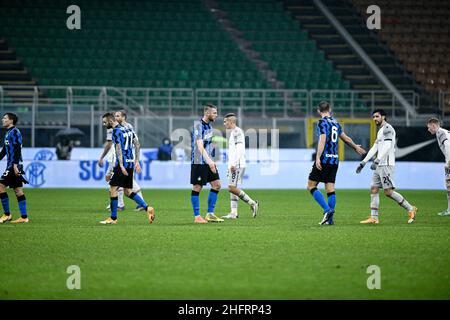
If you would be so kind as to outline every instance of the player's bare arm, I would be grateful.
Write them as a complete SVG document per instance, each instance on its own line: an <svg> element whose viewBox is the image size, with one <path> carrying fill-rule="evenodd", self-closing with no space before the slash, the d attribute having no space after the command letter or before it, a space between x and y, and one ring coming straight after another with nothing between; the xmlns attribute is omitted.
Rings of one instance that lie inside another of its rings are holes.
<svg viewBox="0 0 450 320"><path fill-rule="evenodd" d="M342 133L340 136L341 140L349 146L356 152L360 155L362 155L366 153L365 149L363 149L361 145L359 145L355 144L353 140L343 132Z"/></svg>
<svg viewBox="0 0 450 320"><path fill-rule="evenodd" d="M133 143L135 147L135 165L136 173L140 173L141 172L141 168L139 163L140 157L140 144L136 136L133 140Z"/></svg>
<svg viewBox="0 0 450 320"><path fill-rule="evenodd" d="M322 160L320 160L324 150L326 140L326 136L325 134L321 134L319 138L319 139L316 156L316 165L317 169L322 170L321 161Z"/></svg>
<svg viewBox="0 0 450 320"><path fill-rule="evenodd" d="M213 160L211 159L203 146L203 141L200 139L199 138L196 142L198 149L213 173L216 173L216 166Z"/></svg>
<svg viewBox="0 0 450 320"><path fill-rule="evenodd" d="M101 167L103 167L103 160L104 158L107 154L111 147L113 143L112 141L106 141L104 145L104 149L101 155L99 160L98 161L98 165Z"/></svg>
<svg viewBox="0 0 450 320"><path fill-rule="evenodd" d="M125 176L128 176L128 173L124 167L123 160L123 156L120 144L116 144L116 152L118 159L120 168L122 172Z"/></svg>

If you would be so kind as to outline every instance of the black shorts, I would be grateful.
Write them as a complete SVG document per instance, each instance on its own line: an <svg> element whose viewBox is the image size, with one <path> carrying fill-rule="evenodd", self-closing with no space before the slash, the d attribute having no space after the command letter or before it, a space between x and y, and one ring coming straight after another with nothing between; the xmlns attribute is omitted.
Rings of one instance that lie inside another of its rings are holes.
<svg viewBox="0 0 450 320"><path fill-rule="evenodd" d="M338 168L338 164L322 164L322 170L318 170L315 164L316 163L314 163L311 171L309 176L309 180L318 182L329 183L335 183L336 176Z"/></svg>
<svg viewBox="0 0 450 320"><path fill-rule="evenodd" d="M15 188L23 187L23 183L28 183L24 178L24 174L23 170L20 170L21 175L19 176L15 176L13 168L6 170L0 178L0 183L6 186L14 189Z"/></svg>
<svg viewBox="0 0 450 320"><path fill-rule="evenodd" d="M191 184L194 185L205 185L210 182L217 180L220 180L219 174L217 168L216 169L216 173L213 173L210 168L209 165L205 164L191 164Z"/></svg>
<svg viewBox="0 0 450 320"><path fill-rule="evenodd" d="M134 169L132 168L126 168L128 175L129 176L125 176L122 172L119 166L115 166L113 170L113 174L111 179L109 183L111 187L112 186L115 186L122 187L126 189L132 189L133 187L133 181Z"/></svg>

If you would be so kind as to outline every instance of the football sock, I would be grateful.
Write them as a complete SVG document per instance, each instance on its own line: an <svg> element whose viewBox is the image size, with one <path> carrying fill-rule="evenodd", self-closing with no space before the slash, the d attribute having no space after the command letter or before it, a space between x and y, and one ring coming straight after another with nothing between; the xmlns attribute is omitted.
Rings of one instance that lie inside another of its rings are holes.
<svg viewBox="0 0 450 320"><path fill-rule="evenodd" d="M118 207L124 207L124 192L123 188L119 188L118 193Z"/></svg>
<svg viewBox="0 0 450 320"><path fill-rule="evenodd" d="M140 185L138 184L136 180L133 180L133 187L132 192L136 193L137 194L143 199L144 199L141 189Z"/></svg>
<svg viewBox="0 0 450 320"><path fill-rule="evenodd" d="M324 212L326 212L330 211L330 207L325 200L324 196L322 194L317 188L314 188L309 191L317 203L323 208Z"/></svg>
<svg viewBox="0 0 450 320"><path fill-rule="evenodd" d="M199 196L199 192L192 190L191 195L191 202L193 209L195 218L196 217L200 215L200 205Z"/></svg>
<svg viewBox="0 0 450 320"><path fill-rule="evenodd" d="M214 211L215 205L217 200L218 194L219 191L217 190L211 189L208 196L208 213L213 213Z"/></svg>
<svg viewBox="0 0 450 320"><path fill-rule="evenodd" d="M393 191L390 197L391 198L395 201L401 206L406 209L406 210L411 211L413 208L404 197L400 194L394 191Z"/></svg>
<svg viewBox="0 0 450 320"><path fill-rule="evenodd" d="M21 215L21 217L25 219L27 218L26 201L25 195L22 195L17 197L18 205Z"/></svg>
<svg viewBox="0 0 450 320"><path fill-rule="evenodd" d="M232 214L236 214L237 216L238 205L239 197L232 193L230 193L231 212Z"/></svg>
<svg viewBox="0 0 450 320"><path fill-rule="evenodd" d="M254 205L255 203L255 201L250 198L242 189L239 194L239 198L250 205Z"/></svg>
<svg viewBox="0 0 450 320"><path fill-rule="evenodd" d="M371 194L371 201L370 205L371 209L371 217L375 219L378 219L379 198L379 194L377 193L375 194Z"/></svg>
<svg viewBox="0 0 450 320"><path fill-rule="evenodd" d="M139 206L145 208L146 211L148 207L148 206L146 202L142 199L142 197L137 194L133 192L131 194L130 192L129 198L135 201L138 205Z"/></svg>
<svg viewBox="0 0 450 320"><path fill-rule="evenodd" d="M118 203L118 197L111 197L110 199L111 217L114 221L115 220L117 219Z"/></svg>
<svg viewBox="0 0 450 320"><path fill-rule="evenodd" d="M447 195L448 203L448 207L447 211L450 212L450 184L447 184Z"/></svg>
<svg viewBox="0 0 450 320"><path fill-rule="evenodd" d="M5 192L0 194L1 201L4 212L5 215L9 216L10 214L9 201L8 194Z"/></svg>
<svg viewBox="0 0 450 320"><path fill-rule="evenodd" d="M333 192L327 193L328 203L329 207L333 209L335 209L336 203L336 196L334 190Z"/></svg>
<svg viewBox="0 0 450 320"><path fill-rule="evenodd" d="M141 188L137 181L135 180L137 179L133 179L132 193L133 192L138 193L141 189Z"/></svg>

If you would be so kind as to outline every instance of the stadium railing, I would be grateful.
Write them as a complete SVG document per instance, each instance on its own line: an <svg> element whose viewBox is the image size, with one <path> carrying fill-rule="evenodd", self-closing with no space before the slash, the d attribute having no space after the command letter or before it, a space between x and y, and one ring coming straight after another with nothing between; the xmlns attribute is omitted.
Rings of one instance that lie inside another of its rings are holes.
<svg viewBox="0 0 450 320"><path fill-rule="evenodd" d="M278 117L300 117L315 116L315 107L322 100L329 100L334 106L334 110L350 117L366 116L368 111L381 107L391 111L393 117L402 117L406 116L395 96L387 90L368 91L358 90L335 90L255 89L211 89L171 88L131 88L72 86L0 86L0 106L2 110L18 108L31 111L33 106L38 106L36 112L40 113L50 111L65 115L66 119L59 120L67 125L70 123L72 109L81 110L89 110L91 106L100 111L119 109L127 109L132 115L197 115L205 103L212 103L218 105L220 113L242 110L247 116ZM419 108L419 95L413 91L402 91L403 95L414 108ZM445 101L446 94L442 93L442 100Z"/></svg>
<svg viewBox="0 0 450 320"><path fill-rule="evenodd" d="M81 146L101 146L105 138L105 133L100 118L103 113L112 110L127 109L130 121L134 125L144 147L154 147L159 145L163 137L168 137L176 129L189 129L193 121L199 118L205 103L213 103L219 106L220 117L229 112L236 112L246 128L280 128L280 133L289 136L283 138L290 147L304 147L302 124L305 120L316 116L315 108L321 100L329 100L334 106L335 115L339 118L368 118L373 109L381 107L389 110L389 117L397 123L406 123L406 116L403 109L388 91L318 90L261 90L205 89L135 88L64 86L0 86L0 112L15 112L19 115L21 127L27 146L52 146L52 138L59 129L69 127L77 127L86 134ZM408 98L415 107L419 107L417 94L413 92L403 92L404 96ZM442 107L450 101L450 92L441 92ZM422 124L423 120L416 118L418 122ZM220 122L216 128L221 129Z"/></svg>

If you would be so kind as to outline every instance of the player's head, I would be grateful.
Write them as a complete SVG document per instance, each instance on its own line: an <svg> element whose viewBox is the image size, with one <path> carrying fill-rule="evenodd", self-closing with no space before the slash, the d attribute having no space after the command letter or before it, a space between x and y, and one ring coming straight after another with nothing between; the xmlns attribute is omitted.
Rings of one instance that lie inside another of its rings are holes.
<svg viewBox="0 0 450 320"><path fill-rule="evenodd" d="M436 134L440 127L440 120L437 118L433 117L427 120L427 127L429 132L434 135L435 134Z"/></svg>
<svg viewBox="0 0 450 320"><path fill-rule="evenodd" d="M387 116L386 112L382 109L377 109L372 112L372 117L376 124L376 125L380 125L385 121L387 120Z"/></svg>
<svg viewBox="0 0 450 320"><path fill-rule="evenodd" d="M321 101L318 106L317 108L317 112L322 116L326 115L331 113L331 104L329 102L325 101Z"/></svg>
<svg viewBox="0 0 450 320"><path fill-rule="evenodd" d="M123 110L116 111L114 114L116 120L119 124L123 124L121 123L126 122L127 116L127 115L126 111L122 109Z"/></svg>
<svg viewBox="0 0 450 320"><path fill-rule="evenodd" d="M225 115L224 120L224 125L226 129L234 129L236 126L237 117L236 116L234 113L229 113Z"/></svg>
<svg viewBox="0 0 450 320"><path fill-rule="evenodd" d="M204 108L204 118L205 118L209 121L214 122L218 115L218 113L217 106L216 106L212 104L207 104Z"/></svg>
<svg viewBox="0 0 450 320"><path fill-rule="evenodd" d="M107 128L108 129L110 129L114 127L114 123L115 125L117 122L113 113L106 113L102 116L102 120L103 126Z"/></svg>
<svg viewBox="0 0 450 320"><path fill-rule="evenodd" d="M4 114L2 118L2 125L4 128L8 128L17 124L18 120L18 116L17 115L13 113L8 112Z"/></svg>

